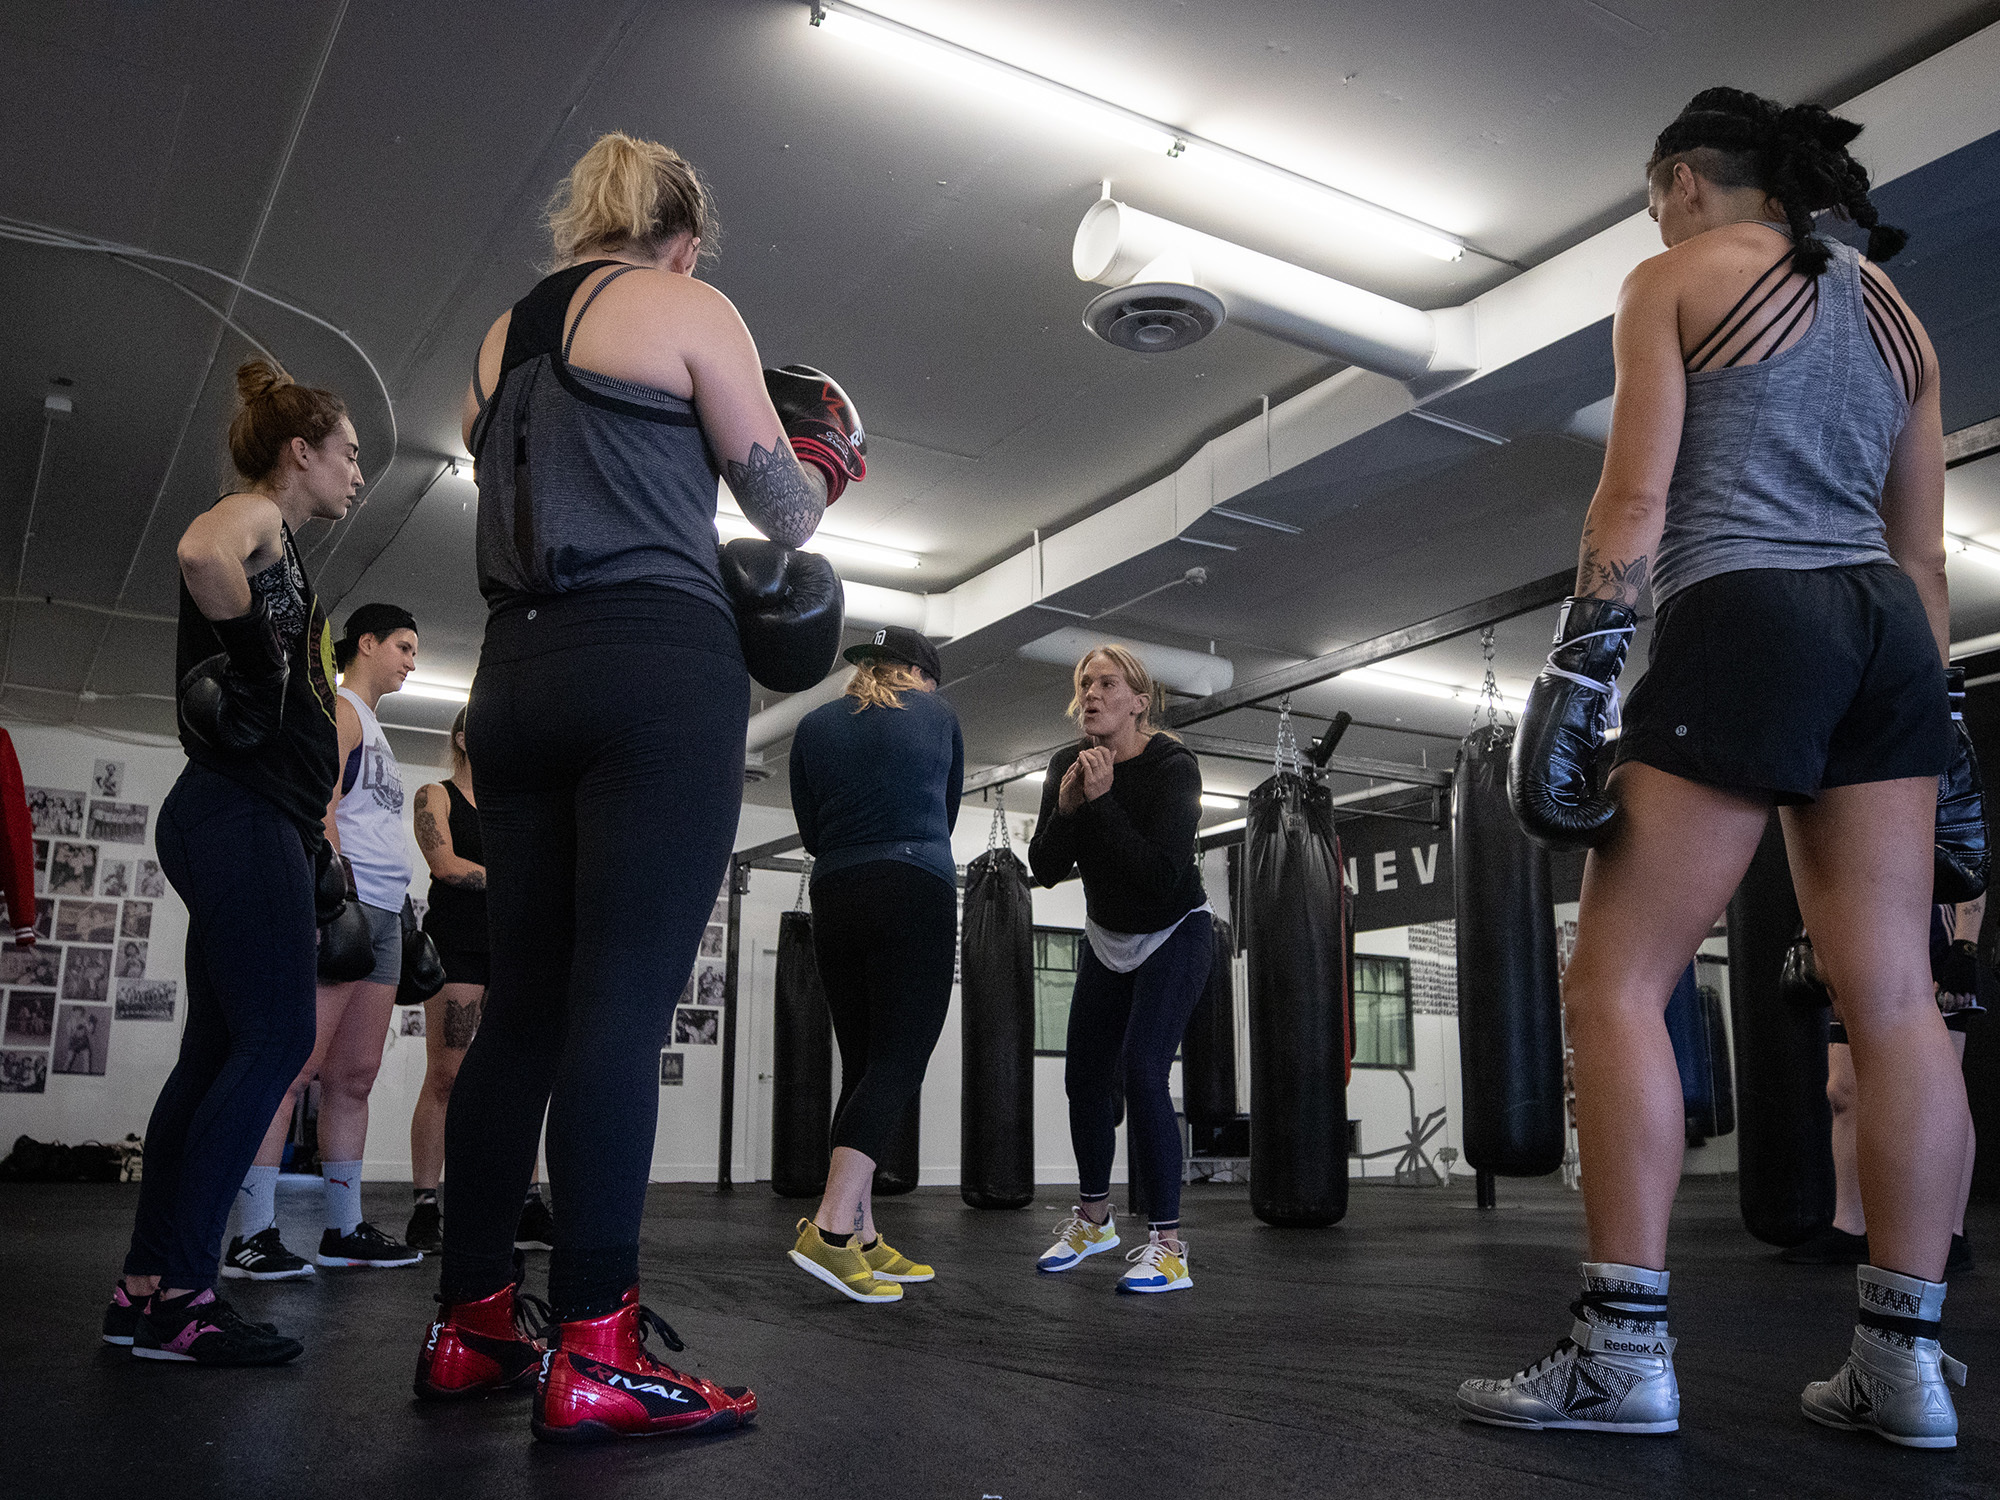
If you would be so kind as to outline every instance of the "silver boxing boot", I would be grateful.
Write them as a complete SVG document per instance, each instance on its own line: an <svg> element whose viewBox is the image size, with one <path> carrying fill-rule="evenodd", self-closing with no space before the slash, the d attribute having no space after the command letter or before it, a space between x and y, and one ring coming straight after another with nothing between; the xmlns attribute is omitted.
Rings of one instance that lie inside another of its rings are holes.
<svg viewBox="0 0 2000 1500"><path fill-rule="evenodd" d="M1679 1394L1672 1358L1675 1340L1667 1336L1666 1308L1669 1273L1611 1263L1583 1264L1584 1292L1572 1306L1573 1330L1547 1358L1505 1379L1469 1379L1458 1388L1457 1405L1463 1417L1495 1425L1529 1429L1558 1429L1647 1434L1668 1434L1678 1430Z"/></svg>
<svg viewBox="0 0 2000 1500"><path fill-rule="evenodd" d="M1945 1382L1964 1386L1967 1367L1941 1350L1938 1334L1946 1286L1864 1265L1856 1268L1861 1310L1848 1359L1831 1380L1808 1384L1801 1397L1802 1412L1811 1420L1841 1430L1871 1432L1897 1445L1924 1448L1955 1448L1959 1422Z"/></svg>

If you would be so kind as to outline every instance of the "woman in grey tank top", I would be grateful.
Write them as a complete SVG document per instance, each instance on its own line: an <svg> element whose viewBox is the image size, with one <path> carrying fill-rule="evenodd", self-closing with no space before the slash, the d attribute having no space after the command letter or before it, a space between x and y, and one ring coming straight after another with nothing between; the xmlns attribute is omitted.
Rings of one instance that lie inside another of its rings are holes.
<svg viewBox="0 0 2000 1500"><path fill-rule="evenodd" d="M1678 1428L1679 1398L1667 1321L1666 1233L1681 1166L1684 1118L1664 1004L1743 876L1778 805L1800 905L1834 975L1856 1062L1864 1187L1875 1265L1860 1268L1861 1310L1850 1363L1803 1394L1806 1417L1915 1446L1951 1446L1957 1422L1942 1381L1956 1366L1937 1346L1944 1266L1968 1126L1963 1081L1931 993L1927 946L1939 780L1955 748L1942 667L1950 640L1942 529L1942 445L1936 355L1916 318L1881 271L1814 229L1813 214L1829 209L1867 229L1870 260L1889 259L1905 236L1877 222L1865 171L1846 150L1860 128L1809 105L1788 109L1733 89L1703 92L1661 135L1648 168L1649 206L1668 248L1626 278L1615 319L1616 393L1606 464L1582 534L1577 584L1522 718L1509 779L1514 806L1531 836L1557 847L1591 847L1565 992L1590 1247L1572 1331L1549 1357L1507 1379L1466 1381L1458 1396L1464 1415L1504 1426L1662 1433ZM1592 760L1618 716L1617 680L1647 591L1658 609L1647 674L1631 701L1607 791L1593 791Z"/></svg>

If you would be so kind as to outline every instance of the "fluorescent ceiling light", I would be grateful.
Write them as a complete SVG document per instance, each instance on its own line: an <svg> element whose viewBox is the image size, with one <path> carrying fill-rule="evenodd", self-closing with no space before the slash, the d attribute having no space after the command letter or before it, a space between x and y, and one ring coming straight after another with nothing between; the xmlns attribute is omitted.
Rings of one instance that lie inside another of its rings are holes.
<svg viewBox="0 0 2000 1500"><path fill-rule="evenodd" d="M1458 261L1466 251L1463 243L1435 228L1350 193L956 43L838 0L815 0L810 23L828 32L900 59L925 71L999 94L1040 120L1055 115L1152 154L1189 161L1287 206L1364 224L1393 242L1444 261Z"/></svg>
<svg viewBox="0 0 2000 1500"><path fill-rule="evenodd" d="M1945 537L1947 552L1965 556L1970 560L1991 568L2000 569L2000 550L1967 537L1946 533Z"/></svg>
<svg viewBox="0 0 2000 1500"><path fill-rule="evenodd" d="M866 565L916 570L921 564L921 558L913 553L831 533L823 528L816 532L805 549ZM719 507L715 523L719 533L728 538L761 538L762 534L741 514Z"/></svg>
<svg viewBox="0 0 2000 1500"><path fill-rule="evenodd" d="M400 696L454 702L462 705L468 702L469 691L468 687L427 678L413 672L404 682L399 692Z"/></svg>
<svg viewBox="0 0 2000 1500"><path fill-rule="evenodd" d="M1205 792L1200 795L1201 806L1209 808L1225 810L1239 808L1243 805L1242 799L1233 796Z"/></svg>
<svg viewBox="0 0 2000 1500"><path fill-rule="evenodd" d="M1437 699L1476 704L1483 700L1483 689L1462 686L1372 667L1363 667L1343 672L1338 680L1398 690ZM1502 693L1499 700L1501 709L1518 714L1525 708L1525 701Z"/></svg>

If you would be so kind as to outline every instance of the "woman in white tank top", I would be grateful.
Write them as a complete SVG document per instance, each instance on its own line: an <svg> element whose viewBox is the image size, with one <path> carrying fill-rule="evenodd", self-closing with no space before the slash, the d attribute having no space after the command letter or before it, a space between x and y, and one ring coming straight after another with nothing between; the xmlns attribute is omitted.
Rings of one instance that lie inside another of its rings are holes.
<svg viewBox="0 0 2000 1500"><path fill-rule="evenodd" d="M374 711L383 697L398 690L416 664L418 637L414 618L398 605L367 604L351 612L335 651L341 674L336 713L341 771L325 820L327 838L351 873L352 887L372 936L376 966L361 980L319 984L317 1035L314 1053L274 1118L245 1186L241 1231L226 1255L222 1274L263 1279L314 1274L313 1267L414 1265L422 1255L365 1222L360 1209L360 1171L367 1133L370 1101L401 975L401 911L411 880L406 801L399 766ZM287 1251L279 1240L263 1179L275 1180L298 1094L317 1074L322 1086L317 1132L325 1187L326 1226L316 1252L304 1259Z"/></svg>

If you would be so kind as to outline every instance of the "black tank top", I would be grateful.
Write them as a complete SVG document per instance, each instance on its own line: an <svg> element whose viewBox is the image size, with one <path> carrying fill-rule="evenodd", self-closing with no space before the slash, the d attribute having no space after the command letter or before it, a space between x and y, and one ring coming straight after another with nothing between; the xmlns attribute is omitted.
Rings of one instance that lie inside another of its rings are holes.
<svg viewBox="0 0 2000 1500"><path fill-rule="evenodd" d="M440 947L466 952L486 952L488 945L486 892L455 885L433 877L428 892L428 907L423 925ZM454 854L470 863L485 865L478 811L454 783L443 783L449 800L448 827Z"/></svg>
<svg viewBox="0 0 2000 1500"><path fill-rule="evenodd" d="M316 847L339 771L337 733L334 717L336 694L331 630L301 564L290 528L281 523L283 553L279 560L247 581L254 597L264 602L290 663L281 728L275 739L251 754L239 755L209 747L180 724L180 740L190 761L226 776L269 799L309 834L308 843ZM224 651L215 629L197 608L183 580L180 586L176 684L203 661Z"/></svg>
<svg viewBox="0 0 2000 1500"><path fill-rule="evenodd" d="M566 356L576 328L603 287L637 267L623 266L597 285L565 335L567 308L578 287L594 272L618 262L593 261L549 275L512 308L500 382L489 398L473 380L482 405L470 439L478 464L477 561L481 591L495 609L520 598L636 584L660 585L693 594L730 616L730 603L721 585L715 525L718 471L691 403L662 391L570 366Z"/></svg>

